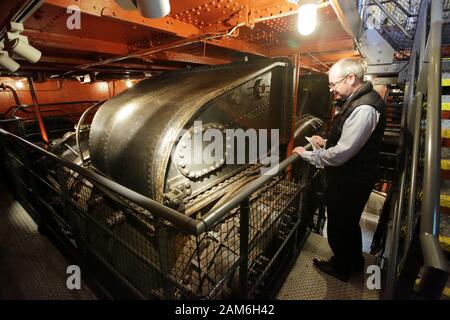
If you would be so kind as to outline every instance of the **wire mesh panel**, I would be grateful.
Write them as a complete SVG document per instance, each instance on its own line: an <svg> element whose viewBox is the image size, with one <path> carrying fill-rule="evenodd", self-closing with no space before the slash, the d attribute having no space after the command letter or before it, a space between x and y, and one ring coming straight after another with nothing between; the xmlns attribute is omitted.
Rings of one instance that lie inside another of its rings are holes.
<svg viewBox="0 0 450 320"><path fill-rule="evenodd" d="M375 28L396 51L408 50L412 47L414 35L416 29L421 0L408 0L386 1L379 0L377 1L359 1L359 11L363 14L366 27ZM363 6L367 3L367 7Z"/></svg>
<svg viewBox="0 0 450 320"><path fill-rule="evenodd" d="M292 255L296 246L295 235L300 222L299 197L303 189L286 174L271 179L268 183L252 194L248 200L248 210L240 205L231 210L218 222L201 234L190 234L176 227L168 221L155 217L152 213L111 190L97 184L87 176L29 148L4 137L2 141L6 151L6 162L14 178L16 190L38 213L41 225L50 226L63 234L93 270L107 270L111 278L106 278L103 271L96 273L110 288L124 287L136 297L150 299L193 299L204 298L211 299L240 297L243 279L249 296L256 296L276 262L288 252ZM243 229L243 217L248 214L248 230Z"/></svg>

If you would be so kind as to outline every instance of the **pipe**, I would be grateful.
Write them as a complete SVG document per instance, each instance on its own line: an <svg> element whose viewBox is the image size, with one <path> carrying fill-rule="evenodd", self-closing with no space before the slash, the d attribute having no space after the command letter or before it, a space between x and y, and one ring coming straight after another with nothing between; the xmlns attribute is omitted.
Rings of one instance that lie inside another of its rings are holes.
<svg viewBox="0 0 450 320"><path fill-rule="evenodd" d="M33 80L31 76L27 77L33 102L35 109L36 116L39 124L41 134L43 139L48 146L49 141L43 120L41 115L36 93L34 86Z"/></svg>
<svg viewBox="0 0 450 320"><path fill-rule="evenodd" d="M14 87L4 83L1 83L0 86L0 88L6 91L8 89L12 92L16 105L20 105L21 104L17 91Z"/></svg>
<svg viewBox="0 0 450 320"><path fill-rule="evenodd" d="M405 245L405 253L407 249L408 250L414 234L414 214L416 210L416 197L418 177L419 163L420 138L422 113L422 106L423 96L422 92L418 92L414 101L412 105L414 109L413 112L415 117L413 127L413 140L411 161L410 184L408 200L407 221L407 235Z"/></svg>
<svg viewBox="0 0 450 320"><path fill-rule="evenodd" d="M287 153L290 155L295 147L294 145L295 143L295 128L297 120L297 112L298 90L299 85L300 69L300 54L296 53L294 57L294 68L295 68L294 72L293 93L293 110L292 117L291 134L290 141L289 141Z"/></svg>

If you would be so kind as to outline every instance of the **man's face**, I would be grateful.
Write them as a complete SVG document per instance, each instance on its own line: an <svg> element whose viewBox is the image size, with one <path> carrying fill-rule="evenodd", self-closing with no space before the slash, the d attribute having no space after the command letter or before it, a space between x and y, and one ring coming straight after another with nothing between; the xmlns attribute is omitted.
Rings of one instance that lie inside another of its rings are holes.
<svg viewBox="0 0 450 320"><path fill-rule="evenodd" d="M338 73L336 69L332 68L329 73L329 81L330 93L332 91L334 100L340 101L344 101L353 93L352 81L354 81L354 75L343 76Z"/></svg>

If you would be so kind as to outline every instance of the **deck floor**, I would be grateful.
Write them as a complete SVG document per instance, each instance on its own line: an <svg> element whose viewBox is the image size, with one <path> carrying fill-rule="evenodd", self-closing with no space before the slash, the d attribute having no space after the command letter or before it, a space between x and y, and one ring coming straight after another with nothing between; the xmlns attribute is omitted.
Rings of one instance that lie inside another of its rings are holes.
<svg viewBox="0 0 450 320"><path fill-rule="evenodd" d="M34 221L19 203L14 199L4 186L0 182L0 299L29 300L87 300L96 299L94 294L83 281L83 270L81 270L81 289L69 290L66 285L67 279L70 275L65 272L70 264L60 253L48 238L40 234Z"/></svg>
<svg viewBox="0 0 450 320"><path fill-rule="evenodd" d="M325 259L330 258L332 254L326 238L315 233L311 233L284 284L277 295L277 299L284 300L379 300L380 290L369 290L366 285L367 274L352 278L349 282L343 282L321 272L313 264L313 258ZM375 263L375 257L365 253L366 267Z"/></svg>

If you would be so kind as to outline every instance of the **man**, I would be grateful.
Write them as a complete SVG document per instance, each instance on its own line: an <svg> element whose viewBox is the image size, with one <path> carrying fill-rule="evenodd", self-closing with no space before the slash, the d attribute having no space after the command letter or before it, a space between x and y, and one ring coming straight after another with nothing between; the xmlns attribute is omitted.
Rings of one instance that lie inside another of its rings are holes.
<svg viewBox="0 0 450 320"><path fill-rule="evenodd" d="M335 100L343 104L335 118L327 141L317 135L312 137L313 141L325 149L307 152L302 146L294 149L303 159L317 166L324 166L327 184L326 193L326 199L328 223L327 233L328 241L334 256L329 261L314 260L315 266L322 271L335 277L342 281L348 281L351 276L362 273L364 269L364 259L362 253L362 238L359 223L362 212L377 179L377 160L386 123L386 110L384 100L374 91L371 82L364 82L364 68L358 61L351 59L341 59L329 70L329 86Z"/></svg>

